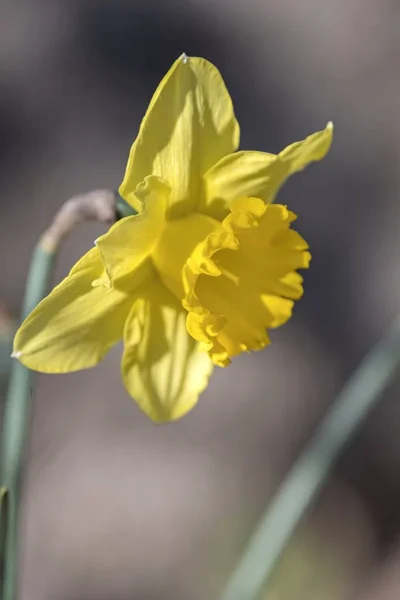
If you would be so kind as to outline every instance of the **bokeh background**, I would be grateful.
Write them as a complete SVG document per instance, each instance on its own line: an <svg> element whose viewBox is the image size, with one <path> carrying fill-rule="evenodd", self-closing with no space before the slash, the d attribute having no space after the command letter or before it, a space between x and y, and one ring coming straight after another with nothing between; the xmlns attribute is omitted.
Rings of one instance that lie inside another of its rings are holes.
<svg viewBox="0 0 400 600"><path fill-rule="evenodd" d="M19 313L30 254L37 238L62 203L72 195L100 187L116 188L121 180L129 149L153 90L173 61L183 52L206 57L218 66L232 95L242 131L242 148L275 152L334 121L335 143L327 159L290 180L279 197L299 214L298 227L313 249L312 267L306 275L306 293L289 324L274 334L272 345L260 354L238 358L228 370L218 369L197 408L183 420L167 426L155 426L142 415L124 391L119 378L119 347L95 370L67 376L40 376L34 404L25 476L21 558L21 600L198 600L217 597L264 507L347 377L396 314L400 301L399 271L400 177L400 4L393 0L151 0L1 0L0 11L0 302L13 316ZM267 600L395 600L400 595L400 483L399 382L395 382L347 449L320 496L291 543L265 595ZM76 230L63 246L55 275L58 282L103 229L92 223Z"/></svg>

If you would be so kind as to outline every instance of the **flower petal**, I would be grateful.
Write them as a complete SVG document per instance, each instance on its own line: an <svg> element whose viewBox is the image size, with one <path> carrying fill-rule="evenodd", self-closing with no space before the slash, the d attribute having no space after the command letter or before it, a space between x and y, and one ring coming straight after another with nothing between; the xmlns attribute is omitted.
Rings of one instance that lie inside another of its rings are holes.
<svg viewBox="0 0 400 600"><path fill-rule="evenodd" d="M149 176L135 189L135 202L141 207L138 215L130 216L117 221L107 232L96 240L96 244L102 256L111 284L124 285L129 288L137 288L141 281L148 279L151 274L151 268L150 260L146 262L160 237L165 224L167 207L170 189L164 180L155 176Z"/></svg>
<svg viewBox="0 0 400 600"><path fill-rule="evenodd" d="M279 189L290 175L303 169L311 162L321 160L329 150L332 141L333 131L333 124L329 122L325 129L289 146L277 155L260 152L248 151L237 152L223 158L204 175L205 187L205 195L200 210L205 213L221 220L228 214L230 203L238 197L259 197L267 203L272 202Z"/></svg>
<svg viewBox="0 0 400 600"><path fill-rule="evenodd" d="M324 130L317 132L303 140L292 144L279 153L280 160L286 165L288 176L302 170L312 162L322 160L329 150L332 142L333 134L333 125L330 121Z"/></svg>
<svg viewBox="0 0 400 600"><path fill-rule="evenodd" d="M102 359L110 348L122 338L124 324L132 304L132 297L120 291L111 289L104 285L92 285L93 281L102 281L103 265L98 251L95 247L85 255L75 266L67 277L43 300L37 306L23 322L14 339L14 356L27 367L37 371L49 373L65 373L87 368L95 365Z"/></svg>
<svg viewBox="0 0 400 600"><path fill-rule="evenodd" d="M171 186L172 191L171 202L174 206L174 214L183 214L193 208L201 192L201 178L208 169L224 156L235 151L239 142L239 127L234 115L231 99L220 74L214 65L201 58L189 58L184 55L175 62L158 87L151 101L140 128L138 136L132 146L124 179L119 189L121 196L134 206L133 194L137 185L149 174L154 174L166 179Z"/></svg>
<svg viewBox="0 0 400 600"><path fill-rule="evenodd" d="M271 201L271 189L277 189L286 173L285 165L280 162L277 155L254 151L240 151L223 158L206 173L204 178L205 184L205 194L198 210L222 221L229 212L229 204L238 197L259 197L267 203Z"/></svg>
<svg viewBox="0 0 400 600"><path fill-rule="evenodd" d="M180 418L195 405L201 392L206 388L212 369L212 364L206 353L201 351L198 344L188 333L186 327L186 312L179 301L159 282L155 282L135 304L126 323L124 334L124 353L122 361L122 375L127 390L146 414L155 422L165 422Z"/></svg>

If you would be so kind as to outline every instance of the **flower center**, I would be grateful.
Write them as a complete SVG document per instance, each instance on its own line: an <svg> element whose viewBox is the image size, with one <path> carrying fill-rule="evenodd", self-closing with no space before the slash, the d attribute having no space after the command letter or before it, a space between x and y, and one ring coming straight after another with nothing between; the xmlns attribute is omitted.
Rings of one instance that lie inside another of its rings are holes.
<svg viewBox="0 0 400 600"><path fill-rule="evenodd" d="M152 253L153 261L164 284L174 293L176 297L182 300L185 294L183 284L182 273L184 265L195 249L197 245L203 242L209 234L221 227L221 223L210 217L199 213L195 213L183 218L170 221L165 224L164 228L155 248Z"/></svg>
<svg viewBox="0 0 400 600"><path fill-rule="evenodd" d="M241 198L232 203L230 215L201 242L197 244L183 268L183 275L185 295L182 305L188 310L187 327L190 334L201 343L216 365L227 366L230 362L230 358L242 352L261 349L269 343L267 328L279 327L291 317L294 300L302 296L302 278L294 271L308 266L310 255L306 250L308 246L298 233L290 229L290 224L296 216L281 205L265 205L262 200L255 198Z"/></svg>

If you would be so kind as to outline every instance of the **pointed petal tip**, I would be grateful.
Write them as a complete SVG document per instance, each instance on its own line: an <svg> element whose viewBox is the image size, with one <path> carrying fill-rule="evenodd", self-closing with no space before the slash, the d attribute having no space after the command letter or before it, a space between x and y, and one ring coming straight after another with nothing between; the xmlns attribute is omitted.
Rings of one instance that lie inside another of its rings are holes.
<svg viewBox="0 0 400 600"><path fill-rule="evenodd" d="M11 355L10 354L11 358L19 359L22 355L22 351L13 351Z"/></svg>
<svg viewBox="0 0 400 600"><path fill-rule="evenodd" d="M189 57L185 54L187 53L182 53L182 56L181 54L180 58L184 64L187 64L189 59Z"/></svg>

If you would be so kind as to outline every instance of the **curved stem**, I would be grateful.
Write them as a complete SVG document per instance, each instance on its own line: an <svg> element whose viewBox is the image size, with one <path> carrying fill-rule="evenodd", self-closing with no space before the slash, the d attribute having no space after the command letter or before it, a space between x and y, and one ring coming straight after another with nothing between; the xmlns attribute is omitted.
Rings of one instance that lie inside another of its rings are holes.
<svg viewBox="0 0 400 600"><path fill-rule="evenodd" d="M4 521L5 525L4 542L3 575L1 600L15 600L16 596L17 564L18 558L17 546L18 532L18 521L20 486L20 479L27 422L30 410L31 398L34 381L34 373L24 367L17 361L13 360L8 394L4 412L1 459L1 477L2 484L7 491L7 503L8 509ZM23 308L23 318L27 315L46 294L49 288L54 262L55 252L46 250L40 243L33 254L29 271Z"/></svg>
<svg viewBox="0 0 400 600"><path fill-rule="evenodd" d="M377 402L392 379L400 364L400 316L377 345L366 357L345 385L319 426L310 442L295 463L270 503L248 545L220 600L258 600L265 590L265 586L290 537L327 478L334 463L367 415Z"/></svg>
<svg viewBox="0 0 400 600"><path fill-rule="evenodd" d="M0 585L0 600L16 600L17 594L19 500L20 500L20 483L27 429L35 378L35 374L17 361L12 364L9 388L4 412L0 462L0 497L1 505L0 536L1 548L3 552L3 576ZM49 290L51 282L56 254L60 243L72 230L77 224L89 220L95 220L109 224L119 217L116 210L116 195L111 190L97 190L70 199L59 210L48 229L43 234L32 256L26 288L22 314L23 318L28 315ZM132 209L127 205L123 207L123 201L120 197L117 202L121 212L132 215Z"/></svg>

